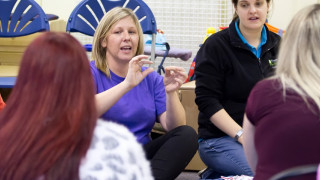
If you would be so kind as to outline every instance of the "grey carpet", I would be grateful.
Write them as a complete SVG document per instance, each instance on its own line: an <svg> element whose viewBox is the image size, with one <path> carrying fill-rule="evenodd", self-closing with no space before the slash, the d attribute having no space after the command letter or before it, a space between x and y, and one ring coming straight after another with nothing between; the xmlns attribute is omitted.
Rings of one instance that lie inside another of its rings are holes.
<svg viewBox="0 0 320 180"><path fill-rule="evenodd" d="M175 180L198 180L200 179L197 173L198 172L192 171L185 171L181 173Z"/></svg>

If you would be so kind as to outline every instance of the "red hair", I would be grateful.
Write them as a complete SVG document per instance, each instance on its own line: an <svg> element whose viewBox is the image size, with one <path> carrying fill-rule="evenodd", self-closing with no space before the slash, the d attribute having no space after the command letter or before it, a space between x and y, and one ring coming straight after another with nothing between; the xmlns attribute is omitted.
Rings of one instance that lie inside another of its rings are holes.
<svg viewBox="0 0 320 180"><path fill-rule="evenodd" d="M28 180L42 178L49 180L65 179L70 180L79 179L79 167L81 160L85 155L89 147L93 133L97 117L95 105L93 79L90 70L89 61L83 48L77 40L67 33L60 33L46 32L35 39L28 47L23 55L17 80L8 100L6 108L0 113L0 179Z"/></svg>

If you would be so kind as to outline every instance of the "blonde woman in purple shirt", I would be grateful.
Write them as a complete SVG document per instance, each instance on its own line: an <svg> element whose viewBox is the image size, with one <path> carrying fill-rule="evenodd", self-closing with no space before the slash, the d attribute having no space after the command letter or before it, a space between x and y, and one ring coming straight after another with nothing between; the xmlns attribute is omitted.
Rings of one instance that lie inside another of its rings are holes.
<svg viewBox="0 0 320 180"><path fill-rule="evenodd" d="M97 28L94 38L92 55L94 60L91 64L91 69L96 85L96 98L98 113L103 119L113 121L126 126L134 133L138 141L143 144L148 159L150 160L154 177L158 180L163 179L168 180L176 178L186 166L197 150L197 134L192 128L186 125L186 121L185 112L176 92L188 76L182 67L166 67L164 78L151 69L143 66L153 63L147 60L147 56L143 55L144 44L142 30L139 21L131 9L116 7L105 14ZM151 140L150 133L155 122L160 122L162 126L168 133L156 139Z"/></svg>

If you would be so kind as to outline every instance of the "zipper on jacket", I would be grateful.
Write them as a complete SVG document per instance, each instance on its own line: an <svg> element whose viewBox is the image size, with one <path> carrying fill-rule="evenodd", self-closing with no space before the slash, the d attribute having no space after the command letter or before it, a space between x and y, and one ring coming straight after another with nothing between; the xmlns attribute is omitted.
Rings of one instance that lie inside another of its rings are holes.
<svg viewBox="0 0 320 180"><path fill-rule="evenodd" d="M261 52L260 58L261 57L266 53L270 51L273 47L269 48L264 52Z"/></svg>
<svg viewBox="0 0 320 180"><path fill-rule="evenodd" d="M262 59L258 58L259 66L259 68L263 78L264 78L263 70L262 69L261 64L261 60Z"/></svg>
<svg viewBox="0 0 320 180"><path fill-rule="evenodd" d="M263 73L261 62L261 58L257 58L258 60L258 64L261 74L263 78L265 77ZM250 51L250 50L239 45L237 46L235 47L237 47L251 52L253 56L257 57ZM266 49L268 50L262 53L264 54L261 53L260 57L263 57L261 56L272 49L273 48L268 48L270 49Z"/></svg>

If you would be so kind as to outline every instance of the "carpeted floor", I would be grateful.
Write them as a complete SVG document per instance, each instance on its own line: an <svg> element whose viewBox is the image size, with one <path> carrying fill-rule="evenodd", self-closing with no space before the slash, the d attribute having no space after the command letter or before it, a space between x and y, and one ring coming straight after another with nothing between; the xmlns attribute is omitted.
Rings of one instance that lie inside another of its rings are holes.
<svg viewBox="0 0 320 180"><path fill-rule="evenodd" d="M197 171L185 171L181 173L175 180L198 180L200 179L197 173Z"/></svg>

